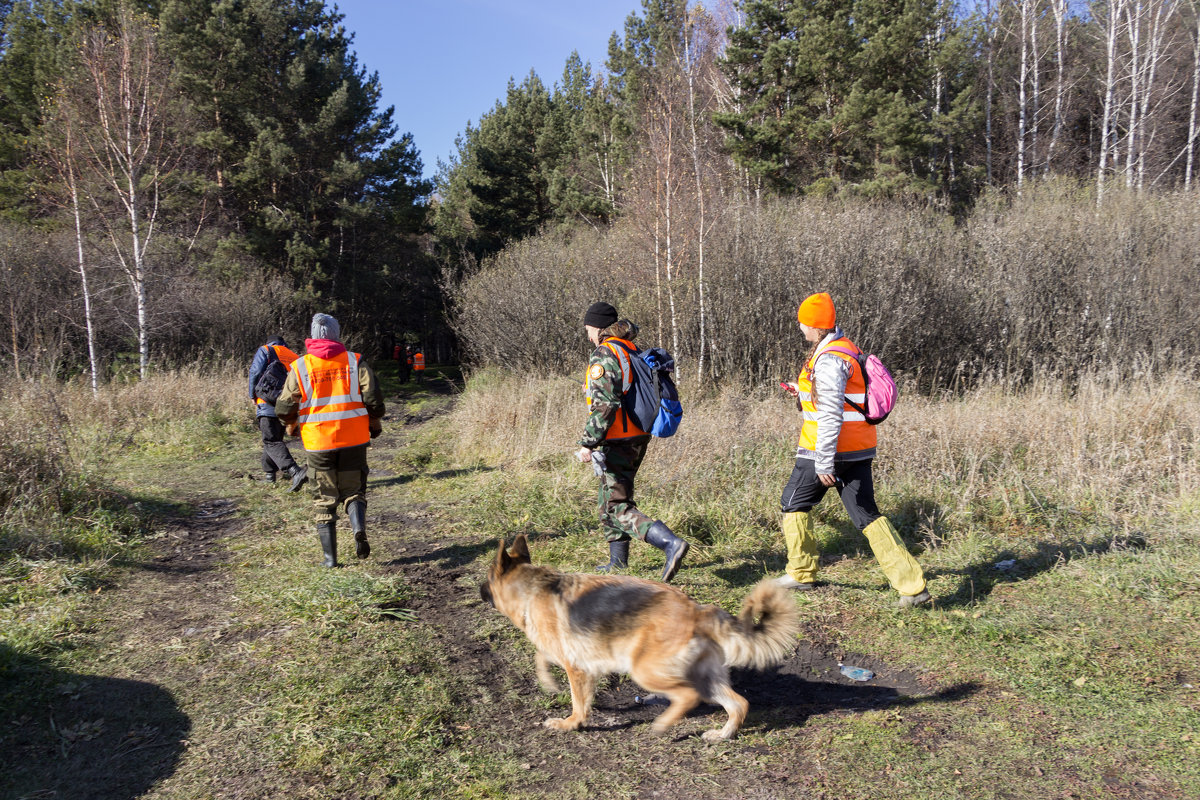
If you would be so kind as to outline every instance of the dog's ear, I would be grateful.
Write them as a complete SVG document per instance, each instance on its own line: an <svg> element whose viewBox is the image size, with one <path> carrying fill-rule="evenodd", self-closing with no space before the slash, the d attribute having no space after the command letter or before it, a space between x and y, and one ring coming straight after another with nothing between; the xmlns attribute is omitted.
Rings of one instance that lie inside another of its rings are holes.
<svg viewBox="0 0 1200 800"><path fill-rule="evenodd" d="M506 549L504 539L501 537L498 551L494 563L494 570L496 574L502 574L511 566L512 561Z"/></svg>
<svg viewBox="0 0 1200 800"><path fill-rule="evenodd" d="M515 539L509 553L517 563L531 563L531 559L525 534L519 534Z"/></svg>

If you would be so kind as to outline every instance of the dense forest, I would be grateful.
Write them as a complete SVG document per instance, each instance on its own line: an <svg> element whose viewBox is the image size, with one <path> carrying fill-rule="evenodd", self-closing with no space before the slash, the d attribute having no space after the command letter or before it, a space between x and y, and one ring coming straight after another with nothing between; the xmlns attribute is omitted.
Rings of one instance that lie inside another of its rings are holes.
<svg viewBox="0 0 1200 800"><path fill-rule="evenodd" d="M456 155L426 182L417 144L380 103L380 77L359 63L336 8L315 0L11 0L1 3L0 74L0 348L19 374L91 374L94 380L213 355L237 357L271 331L300 332L312 309L344 316L360 347L373 347L400 336L424 342L435 358L560 370L578 357L578 310L601 295L618 303L677 354L684 376L746 382L790 369L788 310L809 290L832 289L862 339L932 385L1059 364L1182 365L1197 353L1197 260L1200 232L1193 185L1200 73L1198 0L978 0L740 0L736 3L645 0L613 37L603 66L572 57L552 85L534 73L510 81L507 93L460 135Z"/></svg>

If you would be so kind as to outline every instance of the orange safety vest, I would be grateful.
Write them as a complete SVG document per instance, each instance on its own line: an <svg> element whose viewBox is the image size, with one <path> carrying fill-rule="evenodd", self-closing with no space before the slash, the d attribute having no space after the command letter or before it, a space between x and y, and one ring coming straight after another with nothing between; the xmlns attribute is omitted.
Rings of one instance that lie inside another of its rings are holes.
<svg viewBox="0 0 1200 800"><path fill-rule="evenodd" d="M840 346L857 352L858 348L848 339L844 337L833 341L820 350L806 363L797 380L797 385L802 407L803 421L798 446L801 451L815 452L818 432L817 409L812 397L812 373L816 360L824 354L829 347ZM836 452L840 454L854 453L874 449L877 445L876 427L866 422L864 415L845 401L843 407L842 423L837 441ZM866 384L858 361L850 355L836 352L831 354L842 358L851 364L851 372L845 388L845 400L851 400L862 406L865 402Z"/></svg>
<svg viewBox="0 0 1200 800"><path fill-rule="evenodd" d="M416 371L421 371L425 369L425 359L422 353L419 352L413 355L413 369Z"/></svg>
<svg viewBox="0 0 1200 800"><path fill-rule="evenodd" d="M279 360L285 367L290 369L293 362L298 358L297 354L287 347L282 345L264 345L264 347L271 349ZM261 398L256 398L256 403L262 403L272 405L267 401Z"/></svg>
<svg viewBox="0 0 1200 800"><path fill-rule="evenodd" d="M324 359L308 354L297 360L295 367L298 375L301 394L298 419L303 445L307 451L327 451L367 444L370 439L368 413L362 399L358 370L361 355L345 351L330 359Z"/></svg>
<svg viewBox="0 0 1200 800"><path fill-rule="evenodd" d="M606 432L604 440L617 440L649 435L625 412L624 406L619 406L612 423ZM611 337L600 344L607 346L616 356L622 371L622 394L627 391L632 379L630 372L633 367L627 363L629 357L620 347L612 342L619 342L635 353L639 350L632 342L615 337ZM585 389L587 404L591 406L592 398L590 390L591 372L590 366L585 376Z"/></svg>

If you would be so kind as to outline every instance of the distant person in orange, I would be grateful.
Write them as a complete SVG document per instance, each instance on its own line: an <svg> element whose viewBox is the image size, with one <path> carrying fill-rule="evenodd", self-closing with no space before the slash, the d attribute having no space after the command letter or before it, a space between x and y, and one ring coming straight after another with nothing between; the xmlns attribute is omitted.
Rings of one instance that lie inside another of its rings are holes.
<svg viewBox="0 0 1200 800"><path fill-rule="evenodd" d="M401 385L408 382L413 369L413 355L410 347L406 345L400 352L398 358L398 374Z"/></svg>
<svg viewBox="0 0 1200 800"><path fill-rule="evenodd" d="M412 356L413 371L414 375L414 380L418 385L422 383L423 378L423 374L426 368L425 357L419 348Z"/></svg>
<svg viewBox="0 0 1200 800"><path fill-rule="evenodd" d="M249 398L256 404L256 423L261 433L263 450L261 460L264 479L271 483L276 482L279 470L292 481L290 492L298 491L306 479L305 469L296 463L284 441L284 429L276 415L274 407L274 398L268 400L258 396L257 388L261 377L274 362L279 362L286 371L298 356L287 346L282 337L275 336L257 349L248 371ZM276 391L281 387L281 382L275 385Z"/></svg>
<svg viewBox="0 0 1200 800"><path fill-rule="evenodd" d="M310 339L306 340L306 354L294 363L275 408L278 418L291 426L297 426L308 456L308 469L314 485L315 520L326 567L337 567L336 511L343 504L355 538L357 558L365 558L371 553L365 527L368 443L381 432L381 420L385 412L383 397L374 373L360 354L347 351L340 339L340 328L335 318L325 314L316 314L312 321Z"/></svg>

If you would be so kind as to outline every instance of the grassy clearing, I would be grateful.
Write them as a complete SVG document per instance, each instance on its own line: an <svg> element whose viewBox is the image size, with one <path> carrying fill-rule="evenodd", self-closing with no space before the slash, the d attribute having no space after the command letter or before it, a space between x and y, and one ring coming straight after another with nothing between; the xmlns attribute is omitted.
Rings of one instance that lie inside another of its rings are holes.
<svg viewBox="0 0 1200 800"><path fill-rule="evenodd" d="M1196 382L1177 376L1147 384L1122 384L1095 375L1074 390L1047 382L1013 395L996 385L951 402L907 397L882 430L877 496L925 567L938 605L926 614L899 613L867 549L834 497L826 498L817 515L826 578L836 589L798 599L819 629L847 650L870 653L925 673L930 681L981 680L1005 711L986 740L991 755L1037 776L1047 737L1063 741L1053 758L1068 761L1073 780L1100 792L1113 775L1138 776L1200 791L1197 751L1200 607L1200 455L1200 406ZM783 549L777 526L778 494L787 477L797 422L787 400L731 392L691 407L679 436L655 444L640 477L641 506L698 544L678 582L694 597L733 608L748 584L783 567ZM602 558L602 544L594 534L593 483L585 470L567 459L582 418L574 381L505 379L489 372L474 380L446 426L454 432L457 461L502 465L502 469L474 472L470 500L457 507L465 529L489 528L495 535L532 534L538 559L587 571ZM634 546L632 571L653 576L658 553ZM855 734L844 755L862 771L869 767ZM961 759L975 733L941 743ZM907 737L884 735L893 745Z"/></svg>
<svg viewBox="0 0 1200 800"><path fill-rule="evenodd" d="M1196 383L1175 377L1148 389L1093 379L1072 392L1047 383L1013 397L994 387L951 402L907 398L882 430L878 497L928 571L936 608L904 615L835 498L826 498L819 516L827 589L800 598L807 637L840 652L865 654L919 675L930 696L873 708L827 706L796 726L763 725L771 710L755 708L742 738L711 748L692 738L657 740L639 726L579 734L618 767L605 771L553 736L528 733L532 721L493 716L496 708L553 714L569 701L532 690L532 650L506 620L453 599L447 612L471 621L469 637L502 669L483 680L416 603L471 597L499 536L531 534L535 560L587 571L602 559L590 472L569 459L583 414L575 380L519 379L486 372L474 377L450 414L437 415L447 401L409 387L373 451L369 520L393 520L373 535L376 555L333 572L320 569L307 499L245 478L257 469L257 440L239 383L196 375L177 376L93 403L83 389L57 389L56 439L14 416L7 433L26 428L43 455L29 474L63 475L37 506L8 505L0 609L6 673L0 751L27 736L69 755L125 735L120 708L71 709L74 687L125 681L160 688L158 718L185 717L188 746L129 797L533 797L640 796L650 779L705 797L730 797L782 770L794 781L780 796L875 797L1178 797L1198 794L1200 521L1199 406ZM690 406L678 437L654 444L639 485L640 505L696 542L678 582L694 598L734 609L752 583L784 565L776 509L796 431L794 411L779 397L731 392ZM150 569L149 550L191 540L160 522L167 513L188 518L209 501L232 502L215 558L202 571ZM437 541L439 563L458 564L454 587L411 586L394 566L419 542ZM656 576L658 551L634 544L633 573ZM43 788L18 767L4 782L17 798ZM535 737L536 754L512 743L516 733ZM52 408L37 395L7 408Z"/></svg>

